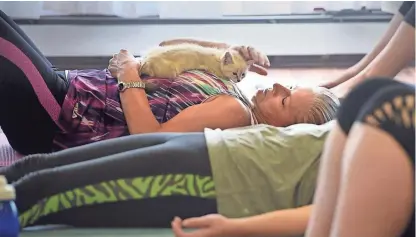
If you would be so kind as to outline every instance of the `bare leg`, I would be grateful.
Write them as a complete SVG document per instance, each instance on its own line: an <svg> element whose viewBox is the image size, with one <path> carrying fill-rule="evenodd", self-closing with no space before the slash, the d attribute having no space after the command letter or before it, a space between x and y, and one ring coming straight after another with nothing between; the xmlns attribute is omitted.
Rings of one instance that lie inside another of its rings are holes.
<svg viewBox="0 0 416 237"><path fill-rule="evenodd" d="M346 236L401 236L405 230L405 236L414 236L414 220L409 222L412 212L414 218L414 192L415 126L415 87L403 84L397 84L380 90L364 105L355 122L349 135L343 158L341 180L335 216L332 225L331 236L341 237Z"/></svg>
<svg viewBox="0 0 416 237"><path fill-rule="evenodd" d="M320 167L320 173L318 177L318 184L315 197L314 198L315 209L320 211L313 211L311 217L309 224L311 228L307 229L306 236L321 236L319 237L329 236L330 231L338 194L338 188L340 180L341 162L342 152L343 152L346 140L346 135L338 125L338 123L328 136L327 141L325 144L324 151L322 155Z"/></svg>
<svg viewBox="0 0 416 237"><path fill-rule="evenodd" d="M339 197L334 220L332 224L332 231L330 236L338 237L365 236L389 237L394 236L400 236L404 228L407 224L412 210L414 188L412 164L404 150L398 145L397 141L383 131L363 124L355 124L350 134L351 138L348 140L343 160L342 169L341 187L339 191Z"/></svg>
<svg viewBox="0 0 416 237"><path fill-rule="evenodd" d="M412 212L414 216L414 189L415 127L415 87L387 79L374 79L360 85L351 92L340 109L339 126L348 136L340 164L339 157L330 157L330 153L324 154L322 163L335 159L338 164L338 173L341 166L341 178L337 177L340 186L321 188L328 180L320 179L315 201L316 205L307 235L323 237L332 236L336 237L351 236L357 237L364 236L400 236L404 231L407 236L414 236L414 222L409 220ZM333 199L329 199L331 207L327 208L324 199L326 195L334 195L335 192L338 197L334 208ZM321 169L328 179L334 179L330 175L334 171ZM331 136L327 144L335 143L339 136ZM369 99L363 99L359 93L370 95ZM333 215L333 222L327 220L329 215Z"/></svg>
<svg viewBox="0 0 416 237"><path fill-rule="evenodd" d="M364 102L368 100L378 91L384 88L392 86L399 85L399 83L389 79L384 80L370 81L353 90L350 95L343 103L338 114L339 121L327 139L321 161L320 173L318 177L318 183L316 193L314 200L314 208L308 228L306 232L306 236L324 237L329 236L330 232L338 195L341 171L341 158L344 154L344 149L346 141L346 134L350 133L350 128L358 115Z"/></svg>

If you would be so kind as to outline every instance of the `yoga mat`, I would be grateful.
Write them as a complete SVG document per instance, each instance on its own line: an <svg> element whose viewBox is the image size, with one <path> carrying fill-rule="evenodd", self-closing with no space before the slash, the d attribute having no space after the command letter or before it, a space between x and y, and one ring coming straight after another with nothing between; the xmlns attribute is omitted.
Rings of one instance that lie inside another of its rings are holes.
<svg viewBox="0 0 416 237"><path fill-rule="evenodd" d="M175 237L170 229L141 228L84 228L86 229L81 228L49 227L32 227L24 230L20 235L20 237L84 237L143 237Z"/></svg>

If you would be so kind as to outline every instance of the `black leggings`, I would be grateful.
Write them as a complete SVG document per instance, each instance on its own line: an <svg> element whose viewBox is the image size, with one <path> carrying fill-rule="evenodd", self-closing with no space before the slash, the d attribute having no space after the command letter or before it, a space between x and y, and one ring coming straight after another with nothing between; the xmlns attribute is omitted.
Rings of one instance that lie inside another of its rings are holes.
<svg viewBox="0 0 416 237"><path fill-rule="evenodd" d="M0 169L0 174L5 175L8 180L12 182L16 190L16 204L20 214L20 220L22 227L45 224L62 224L85 227L168 227L174 216L185 218L213 213L217 212L214 186L204 133L169 134L157 133L149 134L135 135L113 139L48 154L30 155L10 166Z"/></svg>
<svg viewBox="0 0 416 237"><path fill-rule="evenodd" d="M344 101L339 111L338 117L338 121L343 131L348 135L354 123L358 122L373 126L384 131L397 141L407 154L411 160L414 167L415 153L415 89L414 85L405 84L389 79L373 79L365 82L350 92ZM415 236L414 215L414 209L413 214L408 226L403 235L404 236Z"/></svg>
<svg viewBox="0 0 416 237"><path fill-rule="evenodd" d="M23 154L31 154L51 151L53 138L58 128L55 122L59 113L68 88L68 83L65 78L63 73L59 73L55 71L51 64L42 54L25 34L6 14L0 11L0 106L1 110L0 121L0 125L11 145L15 150Z"/></svg>

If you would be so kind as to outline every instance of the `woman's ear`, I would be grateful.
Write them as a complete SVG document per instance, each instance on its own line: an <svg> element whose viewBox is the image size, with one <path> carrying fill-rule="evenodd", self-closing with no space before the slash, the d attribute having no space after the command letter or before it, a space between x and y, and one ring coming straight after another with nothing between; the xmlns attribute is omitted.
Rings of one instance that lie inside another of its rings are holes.
<svg viewBox="0 0 416 237"><path fill-rule="evenodd" d="M229 65L234 63L231 53L228 51L226 51L223 55L221 59L222 63L225 65Z"/></svg>

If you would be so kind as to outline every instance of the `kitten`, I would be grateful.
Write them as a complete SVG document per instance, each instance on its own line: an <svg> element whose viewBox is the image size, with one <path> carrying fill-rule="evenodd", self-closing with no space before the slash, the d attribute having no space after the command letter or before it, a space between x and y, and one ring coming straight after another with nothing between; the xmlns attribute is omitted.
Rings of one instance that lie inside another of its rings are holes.
<svg viewBox="0 0 416 237"><path fill-rule="evenodd" d="M253 64L253 60L246 61L240 54L239 52L231 49L222 49L205 47L194 44L183 43L183 44L157 47L149 51L144 57L140 59L141 65L140 74L144 74L153 77L157 77L173 79L182 73L189 70L205 70L219 77L219 78L229 80L233 82L239 82L245 77L249 67ZM145 85L151 87L151 85Z"/></svg>

